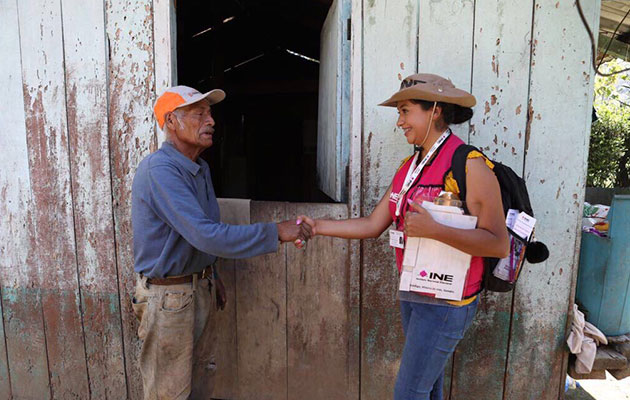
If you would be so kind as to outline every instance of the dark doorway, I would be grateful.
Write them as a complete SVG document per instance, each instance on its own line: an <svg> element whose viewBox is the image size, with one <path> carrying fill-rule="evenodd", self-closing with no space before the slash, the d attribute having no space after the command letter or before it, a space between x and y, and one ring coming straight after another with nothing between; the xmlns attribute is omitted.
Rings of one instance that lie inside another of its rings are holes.
<svg viewBox="0 0 630 400"><path fill-rule="evenodd" d="M177 54L178 84L191 86L203 92L215 88L223 88L227 94L226 100L212 108L216 122L215 144L201 156L210 163L214 186L218 197L227 197L296 202L333 202L330 198L318 189L316 177L320 33L332 0L230 0L220 1L187 1L177 3Z"/></svg>

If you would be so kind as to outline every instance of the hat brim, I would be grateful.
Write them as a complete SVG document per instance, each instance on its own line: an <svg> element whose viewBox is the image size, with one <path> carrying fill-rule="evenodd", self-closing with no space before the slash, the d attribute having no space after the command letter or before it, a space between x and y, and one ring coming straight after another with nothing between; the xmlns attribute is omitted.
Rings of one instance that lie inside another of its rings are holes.
<svg viewBox="0 0 630 400"><path fill-rule="evenodd" d="M409 87L396 93L387 100L378 105L381 106L396 107L398 102L406 100L422 100L436 102L441 102L455 104L464 107L470 108L476 105L476 100L474 96L466 91L455 88L445 88L442 93L437 93L420 89L415 87Z"/></svg>
<svg viewBox="0 0 630 400"><path fill-rule="evenodd" d="M189 101L178 106L173 109L179 109L196 103L202 100L207 99L209 100L210 105L216 104L224 100L226 96L225 92L220 89L214 89L206 93L195 96Z"/></svg>

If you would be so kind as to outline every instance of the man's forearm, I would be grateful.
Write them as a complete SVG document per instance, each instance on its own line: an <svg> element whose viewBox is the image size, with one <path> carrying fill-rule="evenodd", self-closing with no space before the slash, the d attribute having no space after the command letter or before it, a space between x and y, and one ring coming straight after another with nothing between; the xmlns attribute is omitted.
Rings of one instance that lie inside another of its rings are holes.
<svg viewBox="0 0 630 400"><path fill-rule="evenodd" d="M278 235L276 225L272 223L261 223L249 225L234 225L211 223L200 226L198 234L190 233L191 239L186 238L188 241L200 250L213 255L224 258L232 258L236 259L247 258L263 254L276 252L278 248Z"/></svg>

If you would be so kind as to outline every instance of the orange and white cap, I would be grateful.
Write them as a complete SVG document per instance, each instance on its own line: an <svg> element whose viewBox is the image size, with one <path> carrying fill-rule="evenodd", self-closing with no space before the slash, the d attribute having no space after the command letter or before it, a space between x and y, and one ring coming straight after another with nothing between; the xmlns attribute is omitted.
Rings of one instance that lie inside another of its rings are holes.
<svg viewBox="0 0 630 400"><path fill-rule="evenodd" d="M221 102L226 96L225 92L220 89L214 89L204 94L193 88L186 86L176 86L167 89L156 101L154 105L154 114L160 128L163 129L166 114L182 107L190 105L207 98L211 105Z"/></svg>

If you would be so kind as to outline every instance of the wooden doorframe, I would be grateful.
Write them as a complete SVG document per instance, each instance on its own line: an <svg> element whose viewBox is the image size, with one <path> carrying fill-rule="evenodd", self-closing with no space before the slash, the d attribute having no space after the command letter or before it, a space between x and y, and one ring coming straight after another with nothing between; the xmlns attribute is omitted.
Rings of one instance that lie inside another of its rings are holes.
<svg viewBox="0 0 630 400"><path fill-rule="evenodd" d="M348 200L349 214L353 219L360 216L362 184L361 180L362 132L363 121L362 114L362 59L363 55L362 42L362 24L363 0L341 0L351 4L351 27L350 88L350 152L348 188ZM155 90L157 96L167 88L177 84L177 24L175 0L154 0L153 5L154 60L155 70ZM158 141L163 140L163 132L156 126Z"/></svg>
<svg viewBox="0 0 630 400"><path fill-rule="evenodd" d="M363 120L363 42L363 0L351 0L350 23L351 46L350 61L350 140L348 174L347 184L348 188L348 218L358 218L362 216L362 177L361 170L362 164ZM350 364L355 366L351 373L351 380L357 384L356 392L349 395L360 400L361 392L361 278L362 241L352 239L349 243L349 273L351 308L349 319L353 330L352 341L349 345L351 357Z"/></svg>
<svg viewBox="0 0 630 400"><path fill-rule="evenodd" d="M361 176L362 154L363 104L363 73L362 69L363 51L362 39L363 33L362 26L363 4L363 0L349 0L351 3L351 27L350 86L350 148L348 190L348 197L349 217L354 218L361 217L362 180Z"/></svg>
<svg viewBox="0 0 630 400"><path fill-rule="evenodd" d="M153 38L155 81L155 91L157 97L167 88L177 84L177 30L175 8L175 0L153 0ZM158 147L165 138L163 132L155 123L155 129Z"/></svg>
<svg viewBox="0 0 630 400"><path fill-rule="evenodd" d="M351 21L350 94L350 152L348 190L348 199L349 215L353 218L360 217L362 184L361 179L362 133L363 122L362 111L362 59L363 55L362 40L362 24L363 0L343 0L351 3ZM153 5L154 9L153 16L155 80L155 89L156 95L161 93L167 88L177 84L177 23L175 5L175 0L154 0ZM161 130L156 127L159 141L163 139Z"/></svg>
<svg viewBox="0 0 630 400"><path fill-rule="evenodd" d="M351 36L350 77L350 141L348 173L348 198L347 205L349 218L361 218L362 198L362 172L363 112L363 42L363 0L342 0L350 2L351 8L350 32ZM177 23L174 0L154 0L153 27L154 39L155 81L156 94L162 93L166 88L177 84L177 36ZM348 393L349 398L360 399L361 314L361 263L362 241L352 239L349 250L349 296L351 303L349 320L352 331L348 345L350 357L350 381L356 385L355 391ZM165 137L156 125L156 136L159 144Z"/></svg>

